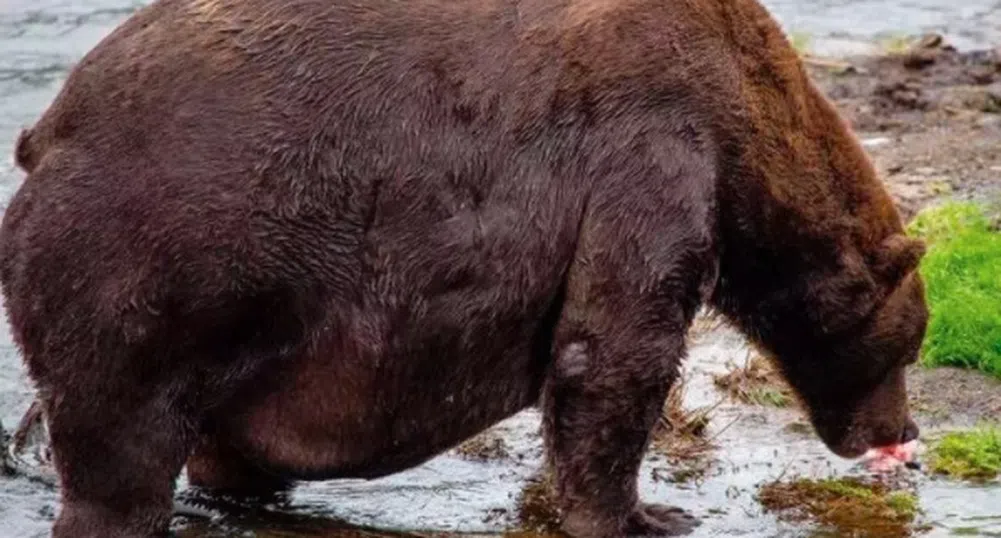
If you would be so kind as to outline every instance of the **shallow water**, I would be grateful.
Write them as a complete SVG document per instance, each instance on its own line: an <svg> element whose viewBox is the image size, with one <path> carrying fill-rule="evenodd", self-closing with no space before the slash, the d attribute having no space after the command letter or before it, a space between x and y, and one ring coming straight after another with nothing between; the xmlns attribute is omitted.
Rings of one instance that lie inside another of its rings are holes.
<svg viewBox="0 0 1001 538"><path fill-rule="evenodd" d="M382 528L495 532L510 525L515 500L526 478L537 469L541 457L537 413L528 411L497 426L515 457L499 462L478 463L448 453L413 470L376 481L339 481L307 484L297 489L284 513L316 517L333 525L335 519ZM782 429L797 417L790 411L756 411L746 407L725 405L718 409L710 428L719 428L720 462L701 485L680 485L653 479L654 471L665 463L653 455L644 464L642 487L645 497L680 505L707 519L696 536L802 536L810 531L778 524L771 516L763 515L753 497L756 485L785 473L823 474L851 471L851 464L832 458L814 437L788 433ZM128 0L0 0L0 205L4 203L23 178L12 166L11 147L19 129L32 123L52 99L73 63L143 2ZM1001 0L914 0L893 2L876 0L767 0L767 4L788 30L811 35L815 51L864 51L880 37L936 30L960 48L996 46L1001 40ZM947 529L976 528L983 532L1001 532L1001 507L991 500L1001 493L1001 489L970 487L921 478L918 486L927 521L933 525L931 536L949 534ZM0 535L11 538L45 537L58 504L55 492L27 479L0 479ZM739 361L743 355L741 339L722 333L694 347L688 367L694 376L688 397L692 405L715 402L718 396L705 375L721 369L727 360ZM0 323L0 420L11 428L33 398L5 325ZM231 521L187 524L178 533L189 538L216 536L279 536L278 530L298 528L298 523ZM349 536L324 530L315 522L305 523L311 536Z"/></svg>

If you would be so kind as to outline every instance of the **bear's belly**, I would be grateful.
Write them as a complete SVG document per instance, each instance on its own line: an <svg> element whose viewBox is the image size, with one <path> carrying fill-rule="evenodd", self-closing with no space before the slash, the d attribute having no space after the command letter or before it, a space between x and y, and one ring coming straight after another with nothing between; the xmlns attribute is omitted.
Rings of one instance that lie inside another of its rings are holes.
<svg viewBox="0 0 1001 538"><path fill-rule="evenodd" d="M289 477L304 479L376 476L395 472L422 462L537 401L550 358L553 330L560 312L564 276L573 256L575 228L564 222L557 229L526 225L525 213L508 203L484 204L474 218L467 212L453 218L399 230L387 225L368 234L366 251L380 253L374 265L351 282L352 293L331 297L321 322L309 328L305 351L293 360L276 363L259 382L243 391L251 396L225 412L231 436L250 458ZM414 229L420 229L420 245L413 244Z"/></svg>
<svg viewBox="0 0 1001 538"><path fill-rule="evenodd" d="M416 331L382 333L360 314L327 342L321 342L271 376L278 380L267 393L241 403L228 418L230 435L250 459L276 473L301 480L379 476L397 472L420 463L536 402L550 358L552 320L540 303L539 315L518 319L490 316L466 316L460 328L420 326Z"/></svg>

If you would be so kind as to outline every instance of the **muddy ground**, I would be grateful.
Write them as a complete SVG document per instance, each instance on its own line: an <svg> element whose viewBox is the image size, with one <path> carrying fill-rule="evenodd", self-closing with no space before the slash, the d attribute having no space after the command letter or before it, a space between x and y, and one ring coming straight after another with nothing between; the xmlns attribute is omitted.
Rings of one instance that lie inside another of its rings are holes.
<svg viewBox="0 0 1001 538"><path fill-rule="evenodd" d="M807 59L810 74L836 105L862 139L905 216L909 218L926 205L949 197L984 200L1001 195L1001 89L1001 49L959 53L935 36L927 36L914 44L909 50L880 56L842 59Z"/></svg>
<svg viewBox="0 0 1001 538"><path fill-rule="evenodd" d="M188 491L182 476L179 499L206 509L211 518L179 517L174 527L179 537L286 537L465 536L473 533L515 536L544 536L554 514L538 479L542 458L538 412L530 409L416 469L374 481L351 480L303 484L286 500L264 507L240 508ZM856 475L864 472L857 464L832 457L814 436L794 402L772 395L762 399L739 396L759 393L726 375L754 357L738 334L707 319L700 319L691 333L691 353L684 370L686 384L667 412L663 428L641 471L641 494L648 500L680 505L704 520L693 536L839 536L837 532L804 522L788 523L763 510L755 497L762 483L790 476ZM949 199L1001 200L1001 50L959 53L931 36L909 51L877 56L832 59L807 57L808 70L857 131L907 219L924 207ZM913 408L926 435L1001 417L1001 382L967 370L913 368L909 374ZM1001 536L1001 487L995 484L973 486L927 476L922 471L902 470L896 478L917 493L922 511L915 533L927 536L967 535ZM13 478L1 501L26 508L17 514L20 536L44 536L58 503L56 493L41 480L23 475ZM681 444L664 433L672 427L687 432ZM755 369L755 378L769 384L769 375ZM32 501L17 504L18 494Z"/></svg>

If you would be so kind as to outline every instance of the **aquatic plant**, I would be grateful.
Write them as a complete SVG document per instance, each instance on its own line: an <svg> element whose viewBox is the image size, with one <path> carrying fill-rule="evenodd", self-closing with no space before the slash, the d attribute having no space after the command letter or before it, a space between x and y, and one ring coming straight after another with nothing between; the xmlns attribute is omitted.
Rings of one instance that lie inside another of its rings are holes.
<svg viewBox="0 0 1001 538"><path fill-rule="evenodd" d="M993 425L982 425L971 430L951 432L946 434L931 446L928 456L928 467L931 472L965 480L982 481L992 479L1001 474L1001 428Z"/></svg>
<svg viewBox="0 0 1001 538"><path fill-rule="evenodd" d="M466 459L483 462L503 460L510 457L510 451L503 437L491 430L487 430L477 435L470 438L458 445L454 450L460 456Z"/></svg>
<svg viewBox="0 0 1001 538"><path fill-rule="evenodd" d="M759 354L752 354L743 366L728 364L728 372L712 376L714 385L736 400L745 404L783 408L795 404L795 398L792 391L773 364Z"/></svg>
<svg viewBox="0 0 1001 538"><path fill-rule="evenodd" d="M534 533L550 533L559 531L562 519L557 505L552 473L551 469L545 468L525 484L517 500L517 515L521 530Z"/></svg>
<svg viewBox="0 0 1001 538"><path fill-rule="evenodd" d="M929 247L919 269L925 282L930 312L928 331L922 349L922 363L931 366L953 366L973 368L1001 377L1001 236L988 218L986 208L975 204L953 202L922 211L909 226L909 232L926 240Z"/></svg>
<svg viewBox="0 0 1001 538"><path fill-rule="evenodd" d="M651 446L654 452L665 456L670 466L671 481L678 482L697 481L705 476L712 465L712 454L716 446L709 434L709 427L712 415L722 400L712 405L689 409L684 405L687 383L687 379L679 377L673 385L665 401L660 419L654 429Z"/></svg>
<svg viewBox="0 0 1001 538"><path fill-rule="evenodd" d="M883 483L868 483L856 478L838 478L810 479L802 478L787 482L775 481L761 486L758 493L758 500L767 511L777 513L779 518L791 521L812 520L821 526L833 528L841 536L863 536L893 538L910 536L913 532L912 524L920 510L917 498L908 491L891 489Z"/></svg>

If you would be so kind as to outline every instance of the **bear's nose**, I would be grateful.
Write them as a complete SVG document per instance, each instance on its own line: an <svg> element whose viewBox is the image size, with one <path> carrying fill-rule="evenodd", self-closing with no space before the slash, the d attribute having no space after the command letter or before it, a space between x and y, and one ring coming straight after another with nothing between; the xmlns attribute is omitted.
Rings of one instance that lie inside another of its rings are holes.
<svg viewBox="0 0 1001 538"><path fill-rule="evenodd" d="M915 422L911 419L908 419L901 433L900 442L901 444L905 444L911 441L918 439L920 432L919 428Z"/></svg>

